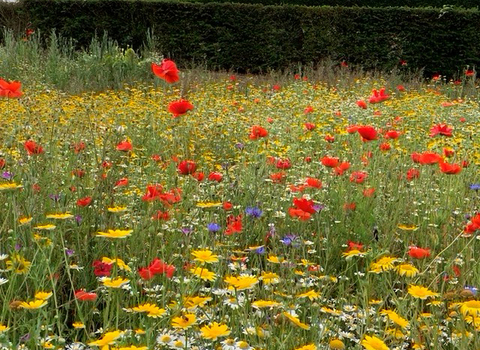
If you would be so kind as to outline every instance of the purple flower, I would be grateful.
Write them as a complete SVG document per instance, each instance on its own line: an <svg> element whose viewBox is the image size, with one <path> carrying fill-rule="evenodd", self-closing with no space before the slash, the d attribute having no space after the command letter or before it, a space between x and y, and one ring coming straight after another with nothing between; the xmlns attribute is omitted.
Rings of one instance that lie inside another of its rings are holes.
<svg viewBox="0 0 480 350"><path fill-rule="evenodd" d="M14 175L14 174L7 171L3 172L1 176L3 176L1 177L7 180L9 180L13 179Z"/></svg>
<svg viewBox="0 0 480 350"><path fill-rule="evenodd" d="M321 204L315 204L314 203L313 208L316 212L318 212L324 209L325 207L325 205Z"/></svg>
<svg viewBox="0 0 480 350"><path fill-rule="evenodd" d="M236 143L235 147L239 149L243 149L244 148L244 144L240 143Z"/></svg>
<svg viewBox="0 0 480 350"><path fill-rule="evenodd" d="M219 224L215 223L209 223L207 226L207 227L210 233L211 232L215 232L219 231L221 227L220 226Z"/></svg>
<svg viewBox="0 0 480 350"><path fill-rule="evenodd" d="M471 190L476 190L474 191L480 190L480 183L474 183L476 184L471 184L470 187Z"/></svg>
<svg viewBox="0 0 480 350"><path fill-rule="evenodd" d="M182 233L186 235L190 234L193 230L193 228L191 227L182 227L181 229Z"/></svg>
<svg viewBox="0 0 480 350"><path fill-rule="evenodd" d="M245 213L249 216L253 216L251 217L257 218L261 217L262 213L263 213L262 210L257 207L248 207L245 209Z"/></svg>
<svg viewBox="0 0 480 350"><path fill-rule="evenodd" d="M61 196L61 194L52 194L48 196L50 197L49 198L53 200L54 202L58 202L60 200Z"/></svg>
<svg viewBox="0 0 480 350"><path fill-rule="evenodd" d="M76 214L75 219L78 225L80 225L82 221L82 216L78 215L77 216Z"/></svg>
<svg viewBox="0 0 480 350"><path fill-rule="evenodd" d="M465 290L469 290L475 297L478 292L478 288L471 286L465 286L464 288Z"/></svg>
<svg viewBox="0 0 480 350"><path fill-rule="evenodd" d="M261 254L259 255L264 254L265 254L265 247L263 246L260 247L255 250L256 255L257 254Z"/></svg>
<svg viewBox="0 0 480 350"><path fill-rule="evenodd" d="M22 248L22 244L18 242L17 242L14 247L15 250L18 251Z"/></svg>
<svg viewBox="0 0 480 350"><path fill-rule="evenodd" d="M71 256L76 252L72 249L67 249L67 248L65 249L66 251L67 256Z"/></svg>
<svg viewBox="0 0 480 350"><path fill-rule="evenodd" d="M280 240L284 245L288 246L292 245L293 247L297 247L300 245L299 238L299 237L294 234L287 234Z"/></svg>
<svg viewBox="0 0 480 350"><path fill-rule="evenodd" d="M19 340L21 341L19 342L27 342L30 338L30 333L26 333L25 335L21 336Z"/></svg>

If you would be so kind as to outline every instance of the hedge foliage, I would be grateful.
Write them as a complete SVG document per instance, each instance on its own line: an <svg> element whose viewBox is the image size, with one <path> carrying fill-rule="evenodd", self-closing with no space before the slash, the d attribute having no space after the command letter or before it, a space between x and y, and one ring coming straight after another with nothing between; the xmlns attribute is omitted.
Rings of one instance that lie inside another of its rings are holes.
<svg viewBox="0 0 480 350"><path fill-rule="evenodd" d="M159 51L182 65L193 63L203 64L212 69L232 69L237 71L264 72L270 69L281 69L292 65L314 63L326 58L361 65L368 70L372 68L388 70L399 65L400 60L405 60L411 69L424 68L426 74L439 73L450 75L462 70L466 65L476 66L480 65L480 14L478 10L462 10L442 11L437 9L389 8L310 7L298 6L272 6L237 4L122 1L92 1L24 0L24 7L34 28L48 35L52 29L64 36L74 38L79 47L86 47L95 35L101 36L105 31L122 45L138 48L144 43L147 30L153 29Z"/></svg>

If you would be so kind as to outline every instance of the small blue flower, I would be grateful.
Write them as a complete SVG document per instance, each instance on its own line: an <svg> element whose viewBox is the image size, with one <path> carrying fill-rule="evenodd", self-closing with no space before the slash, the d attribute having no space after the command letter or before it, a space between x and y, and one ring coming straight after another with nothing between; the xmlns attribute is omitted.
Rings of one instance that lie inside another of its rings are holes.
<svg viewBox="0 0 480 350"><path fill-rule="evenodd" d="M478 288L471 286L465 286L464 289L466 290L470 290L468 291L472 292L473 295L476 296L478 292Z"/></svg>
<svg viewBox="0 0 480 350"><path fill-rule="evenodd" d="M300 238L294 234L287 234L280 240L284 245L288 246L292 245L293 247L297 247L301 244L300 243L298 238Z"/></svg>
<svg viewBox="0 0 480 350"><path fill-rule="evenodd" d="M471 184L470 187L471 190L476 190L474 191L480 190L480 183L474 183L476 184Z"/></svg>
<svg viewBox="0 0 480 350"><path fill-rule="evenodd" d="M259 218L263 214L262 210L257 207L248 207L245 209L245 213L249 216L251 216L255 218Z"/></svg>
<svg viewBox="0 0 480 350"><path fill-rule="evenodd" d="M208 231L213 232L218 232L220 229L221 228L219 224L215 223L210 223L207 225Z"/></svg>

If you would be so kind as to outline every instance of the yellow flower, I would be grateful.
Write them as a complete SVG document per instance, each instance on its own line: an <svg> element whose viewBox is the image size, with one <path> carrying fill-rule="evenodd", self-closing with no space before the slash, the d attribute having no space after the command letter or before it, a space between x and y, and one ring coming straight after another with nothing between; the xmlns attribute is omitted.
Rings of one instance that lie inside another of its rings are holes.
<svg viewBox="0 0 480 350"><path fill-rule="evenodd" d="M161 316L165 314L166 310L162 308L159 308L157 305L148 303L144 303L137 306L132 309L134 311L139 313L146 312L148 317L156 318Z"/></svg>
<svg viewBox="0 0 480 350"><path fill-rule="evenodd" d="M53 349L54 347L54 345L49 341L45 341L41 342L42 347L45 349Z"/></svg>
<svg viewBox="0 0 480 350"><path fill-rule="evenodd" d="M36 293L35 294L34 298L36 299L45 300L49 299L53 294L52 292L48 292L40 291Z"/></svg>
<svg viewBox="0 0 480 350"><path fill-rule="evenodd" d="M7 269L7 270L11 271L12 269L15 273L19 274L22 274L27 273L30 268L31 264L32 263L21 256L17 254L13 254L10 259L6 261Z"/></svg>
<svg viewBox="0 0 480 350"><path fill-rule="evenodd" d="M116 331L108 332L104 334L101 338L95 341L88 343L88 345L98 346L99 347L103 347L107 345L110 345L116 340L123 335L123 332L122 332L118 330Z"/></svg>
<svg viewBox="0 0 480 350"><path fill-rule="evenodd" d="M406 328L409 326L409 322L405 319L403 318L394 311L392 310L387 310L385 309L381 311L380 314L385 315L387 315L390 320L402 328Z"/></svg>
<svg viewBox="0 0 480 350"><path fill-rule="evenodd" d="M345 345L342 340L338 339L331 339L329 343L329 348L333 350L341 350L345 349Z"/></svg>
<svg viewBox="0 0 480 350"><path fill-rule="evenodd" d="M216 322L214 322L210 325L208 325L201 328L200 329L203 338L206 339L215 340L220 337L227 336L231 333L227 325L223 324L220 324Z"/></svg>
<svg viewBox="0 0 480 350"><path fill-rule="evenodd" d="M228 276L223 280L237 290L243 290L252 289L259 281L257 277L252 275L241 275L237 277L233 276Z"/></svg>
<svg viewBox="0 0 480 350"><path fill-rule="evenodd" d="M125 212L127 209L127 207L125 206L117 206L115 207L109 207L107 208L108 212L115 213Z"/></svg>
<svg viewBox="0 0 480 350"><path fill-rule="evenodd" d="M199 306L199 307L203 307L207 302L212 300L212 298L210 297L192 296L194 297L188 297L184 298L184 303L188 310L189 309L194 309Z"/></svg>
<svg viewBox="0 0 480 350"><path fill-rule="evenodd" d="M102 280L104 286L112 288L121 288L129 283L129 279L125 278L119 277L113 279L108 277L104 277Z"/></svg>
<svg viewBox="0 0 480 350"><path fill-rule="evenodd" d="M395 268L395 270L400 276L413 277L419 273L419 270L414 266L408 263L404 263L399 265Z"/></svg>
<svg viewBox="0 0 480 350"><path fill-rule="evenodd" d="M73 322L72 325L75 329L81 329L85 328L85 324L84 323L80 321L75 321L77 322Z"/></svg>
<svg viewBox="0 0 480 350"><path fill-rule="evenodd" d="M34 227L34 229L41 230L52 230L56 228L56 226L52 224L44 224L42 225L38 225Z"/></svg>
<svg viewBox="0 0 480 350"><path fill-rule="evenodd" d="M0 184L0 191L4 191L16 189L23 188L23 186L15 183L16 182L11 182L13 183L4 183Z"/></svg>
<svg viewBox="0 0 480 350"><path fill-rule="evenodd" d="M19 305L20 308L28 309L32 310L41 308L47 305L47 301L39 299L36 299L36 300L28 302L21 302Z"/></svg>
<svg viewBox="0 0 480 350"><path fill-rule="evenodd" d="M222 206L222 202L199 202L195 205L199 208L207 208L218 207Z"/></svg>
<svg viewBox="0 0 480 350"><path fill-rule="evenodd" d="M410 295L415 298L422 299L426 299L430 297L437 297L439 294L432 291L425 287L421 286L414 285L410 285L407 290Z"/></svg>
<svg viewBox="0 0 480 350"><path fill-rule="evenodd" d="M182 329L186 329L190 327L196 322L196 318L195 314L188 313L188 314L181 315L183 316L173 318L171 322L172 327Z"/></svg>
<svg viewBox="0 0 480 350"><path fill-rule="evenodd" d="M312 344L308 344L294 349L295 350L317 350L317 349L316 345Z"/></svg>
<svg viewBox="0 0 480 350"><path fill-rule="evenodd" d="M418 227L414 225L402 224L398 224L398 226L397 227L402 230L407 231L415 231L419 228Z"/></svg>
<svg viewBox="0 0 480 350"><path fill-rule="evenodd" d="M53 219L62 220L69 219L74 217L71 213L67 212L65 213L61 213L47 214L46 217L48 219Z"/></svg>
<svg viewBox="0 0 480 350"><path fill-rule="evenodd" d="M281 306L281 303L271 300L257 300L251 304L252 306L253 307L258 309L263 308L274 307Z"/></svg>
<svg viewBox="0 0 480 350"><path fill-rule="evenodd" d="M102 257L102 262L108 264L117 264L118 268L121 270L127 271L131 271L131 268L121 259L117 258L111 259L107 257Z"/></svg>
<svg viewBox="0 0 480 350"><path fill-rule="evenodd" d="M216 278L216 274L213 272L205 268L197 268L199 267L190 269L191 274L192 273L203 280L210 281L214 281Z"/></svg>
<svg viewBox="0 0 480 350"><path fill-rule="evenodd" d="M284 259L280 257L273 255L269 255L267 259L268 262L269 260L269 262L278 264L284 262Z"/></svg>
<svg viewBox="0 0 480 350"><path fill-rule="evenodd" d="M130 236L133 231L134 230L126 230L114 229L116 230L109 229L108 232L99 232L97 233L97 237L114 238L125 238L128 236Z"/></svg>
<svg viewBox="0 0 480 350"><path fill-rule="evenodd" d="M262 275L258 278L263 281L264 284L276 284L280 282L280 280L278 274L274 273L275 272L262 271Z"/></svg>
<svg viewBox="0 0 480 350"><path fill-rule="evenodd" d="M19 223L22 225L25 225L31 222L34 219L31 217L22 217L19 219Z"/></svg>
<svg viewBox="0 0 480 350"><path fill-rule="evenodd" d="M309 291L296 295L297 298L309 298L311 301L320 297L320 294L317 292L313 290L309 290Z"/></svg>
<svg viewBox="0 0 480 350"><path fill-rule="evenodd" d="M205 249L207 250L197 250L192 252L192 254L195 258L194 260L203 263L201 264L210 263L214 263L219 261L218 256L213 254L211 250Z"/></svg>
<svg viewBox="0 0 480 350"><path fill-rule="evenodd" d="M460 310L464 316L471 316L476 318L476 317L480 316L480 301L478 300L471 300L461 303L461 305Z"/></svg>
<svg viewBox="0 0 480 350"><path fill-rule="evenodd" d="M0 335L3 331L4 332L6 331L10 328L6 326L1 323L0 324Z"/></svg>
<svg viewBox="0 0 480 350"><path fill-rule="evenodd" d="M342 253L342 256L345 257L346 260L350 260L351 258L356 256L363 257L364 257L365 253L357 249L352 249Z"/></svg>
<svg viewBox="0 0 480 350"><path fill-rule="evenodd" d="M134 345L130 345L132 346L122 347L118 348L118 350L146 350L149 348L146 346L142 346L138 347Z"/></svg>
<svg viewBox="0 0 480 350"><path fill-rule="evenodd" d="M367 350L389 350L389 349L385 343L380 339L375 336L371 336L365 335L364 339L361 341L361 345Z"/></svg>
<svg viewBox="0 0 480 350"><path fill-rule="evenodd" d="M282 315L283 315L293 323L299 327L303 329L308 330L310 329L310 326L301 322L298 317L296 317L287 312L283 312Z"/></svg>
<svg viewBox="0 0 480 350"><path fill-rule="evenodd" d="M386 256L381 258L375 262L371 264L370 268L370 272L377 273L390 270L394 268L394 264L398 259L394 257Z"/></svg>

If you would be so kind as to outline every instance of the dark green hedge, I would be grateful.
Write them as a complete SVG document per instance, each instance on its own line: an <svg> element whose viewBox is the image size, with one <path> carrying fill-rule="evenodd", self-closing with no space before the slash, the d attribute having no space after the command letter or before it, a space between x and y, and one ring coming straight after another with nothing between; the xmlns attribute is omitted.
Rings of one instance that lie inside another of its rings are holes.
<svg viewBox="0 0 480 350"><path fill-rule="evenodd" d="M24 5L34 27L48 34L53 28L64 36L75 38L79 46L87 46L94 35L102 35L104 31L122 45L139 48L144 41L147 29L154 28L159 50L166 56L176 60L180 65L194 62L207 64L208 68L256 72L282 68L300 63L305 64L314 63L325 58L361 65L365 68L390 69L398 65L400 60L405 60L410 68L424 68L427 74L438 72L449 75L456 73L467 65L480 65L480 13L476 10L458 10L445 12L437 9L319 7L250 5L244 4L210 4L163 2L117 1L77 1L25 0Z"/></svg>

